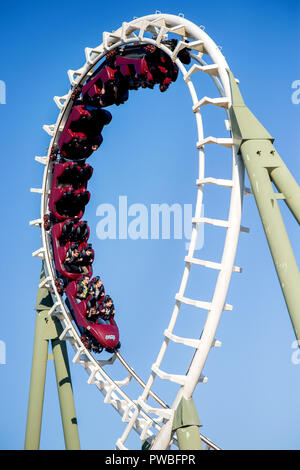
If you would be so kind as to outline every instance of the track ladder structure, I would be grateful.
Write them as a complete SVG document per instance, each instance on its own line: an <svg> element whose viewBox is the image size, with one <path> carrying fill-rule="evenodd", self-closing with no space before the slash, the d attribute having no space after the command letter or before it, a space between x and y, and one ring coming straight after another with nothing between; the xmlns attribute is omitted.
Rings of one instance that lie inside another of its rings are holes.
<svg viewBox="0 0 300 470"><path fill-rule="evenodd" d="M229 112L232 102L232 90L228 71L229 67L220 49L202 28L179 16L158 13L123 23L116 31L103 33L103 43L97 46L85 49L85 63L80 69L67 71L72 89L65 95L53 98L60 111L55 124L43 126L51 138L47 156L36 157L36 161L45 166L42 186L31 190L41 195L41 213L39 218L29 223L41 229L42 246L32 254L42 259L45 271L45 278L40 286L48 289L54 300L48 316L60 319L63 330L60 339L68 341L74 349L73 363L82 365L88 374L88 383L96 386L104 397L104 403L109 404L119 413L124 424L124 431L116 443L116 449L127 450L126 442L132 430L137 431L142 443L146 441L151 449L169 449L171 445L178 446L178 441L175 437L174 421L178 410L183 401L191 403L194 390L199 382L205 383L204 367L210 350L221 345L221 341L216 338L217 329L222 313L233 308L226 300L232 273L240 273L242 269L234 264L239 235L250 230L241 225L242 203L244 195L252 192L244 187L244 162L235 145L231 127L231 116ZM192 101L191 111L195 116L197 128L195 150L198 154L199 170L194 182L196 189L196 208L192 223L192 233L188 253L184 260L184 271L178 291L174 297L174 307L167 328L163 331L162 344L145 382L139 377L119 352L106 361L97 360L83 345L69 313L56 288L50 237L43 227L43 216L48 213L48 202L51 185L51 170L50 149L57 142L67 120L78 88L83 85L94 69L108 52L125 44L134 44L145 43L159 47L175 61L189 90ZM215 230L225 232L222 259L198 259L195 253L199 228L202 224L211 226ZM195 298L190 298L186 293L192 271L200 267L218 272L217 279L211 299ZM213 186L230 192L230 206L223 219L215 218L213 214L203 217L201 210L206 186ZM231 179L219 178L205 172L205 153L208 146L217 146L231 155ZM190 364L186 373L171 373L164 369L163 362L169 344L188 347L191 354ZM189 306L198 310L205 319L203 327L194 325L195 337L186 337L175 334L175 327L183 306ZM201 110L208 105L218 108L224 124L224 134L220 136L204 136ZM177 390L172 405L168 405L151 390L156 379L177 385ZM200 96L192 80L200 74L213 81L216 87L216 96ZM142 388L141 395L131 399L123 390L131 380L135 380ZM189 48L193 62L186 68L176 56L182 48ZM127 373L126 379L112 377L114 361L119 361ZM179 39L174 52L163 44L162 39L175 36ZM219 449L216 445L204 436L200 435L202 443L207 449ZM150 398L156 402L155 407L148 402ZM197 420L192 425L200 426Z"/></svg>

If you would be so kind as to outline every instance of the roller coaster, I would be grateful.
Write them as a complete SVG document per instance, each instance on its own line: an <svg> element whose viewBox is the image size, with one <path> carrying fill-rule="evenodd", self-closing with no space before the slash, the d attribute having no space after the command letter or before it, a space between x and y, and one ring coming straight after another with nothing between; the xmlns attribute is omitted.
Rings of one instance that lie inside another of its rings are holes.
<svg viewBox="0 0 300 470"><path fill-rule="evenodd" d="M278 207L278 199L283 199L299 223L300 219L300 189L273 146L273 139L244 103L238 84L219 48L203 29L183 17L159 13L124 22L116 31L103 33L103 42L95 47L85 49L85 63L80 69L68 71L71 87L66 95L53 98L60 112L55 124L43 126L51 138L47 155L34 157L44 168L42 186L30 190L41 195L41 210L39 218L29 223L40 229L42 244L32 255L43 260L36 305L37 315L25 444L26 450L39 448L48 345L51 339L56 370L66 449L80 449L66 345L68 341L74 350L73 363L81 365L88 374L88 383L96 386L104 397L104 402L116 410L125 424L123 433L116 442L116 449L127 450L126 443L133 430L139 435L142 449L198 449L219 450L218 446L199 432L200 422L193 400L193 394L198 384L207 380L203 371L209 352L220 345L216 332L223 311L233 309L226 299L232 273L241 272L241 268L234 264L239 235L250 230L241 225L242 206L244 194L254 195L297 339L300 331L299 272ZM88 242L90 231L87 221L82 220L90 195L87 187L94 170L86 161L101 145L106 126L113 125L111 113L105 107L125 104L132 90L157 87L164 93L176 82L180 73L191 95L193 113L196 121L199 170L196 179L196 208L192 223L192 233L183 273L168 326L163 332L162 342L146 381L142 380L122 355L122 335L117 326L118 311L106 308L108 285L96 292L92 288L99 279L93 275L94 250ZM221 260L199 259L194 255L199 229L202 223L224 233ZM192 268L197 266L218 272L211 300L192 299L186 293ZM231 193L228 214L222 219L204 216L200 213L207 185ZM231 179L224 179L205 173L206 148L216 146L231 156ZM169 344L187 347L191 352L190 364L185 375L164 371L162 364ZM206 312L204 324L194 325L195 337L184 337L174 333L183 305ZM204 136L201 111L209 105L218 110L224 130L223 136ZM156 379L175 384L178 389L171 406L155 394L152 387ZM199 96L193 80L199 75L208 77L216 87L216 96ZM132 379L143 389L138 397L132 398L123 390ZM116 361L126 370L126 380L115 377L113 365ZM244 188L245 166L252 188ZM109 359L100 359L103 348L111 355ZM273 190L274 183L279 192Z"/></svg>

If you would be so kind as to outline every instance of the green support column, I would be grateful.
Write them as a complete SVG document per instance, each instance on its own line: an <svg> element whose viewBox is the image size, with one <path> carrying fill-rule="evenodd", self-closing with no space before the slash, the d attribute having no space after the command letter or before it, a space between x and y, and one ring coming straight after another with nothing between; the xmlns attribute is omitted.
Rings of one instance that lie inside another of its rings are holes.
<svg viewBox="0 0 300 470"><path fill-rule="evenodd" d="M248 140L241 145L241 152L245 161L247 161L247 170L252 189L260 215L275 267L297 339L300 340L300 274L281 215L277 200L286 197L281 193L275 193L272 186L269 174L274 154L270 153L273 149L273 145L268 141L254 141Z"/></svg>
<svg viewBox="0 0 300 470"><path fill-rule="evenodd" d="M285 199L284 200L287 205L295 217L298 223L300 224L300 187L295 180L291 174L286 166L282 163L276 167L270 168L270 176L278 191L285 195ZM274 153L274 157L280 158L276 150Z"/></svg>
<svg viewBox="0 0 300 470"><path fill-rule="evenodd" d="M276 151L273 145L274 140L245 104L238 87L231 72L228 71L232 94L232 105L229 110L231 121L231 127L234 143L237 148L237 152L241 154L246 168L260 216L280 283L290 316L297 340L300 341L300 274L281 215L277 200L281 199L285 201L298 222L300 221L300 188ZM280 193L274 191L272 183L279 189Z"/></svg>
<svg viewBox="0 0 300 470"><path fill-rule="evenodd" d="M37 312L32 363L29 400L28 407L27 421L25 441L25 450L39 450L43 407L45 383L47 363L48 353L48 341L44 336L44 327L45 317L48 313L48 310Z"/></svg>
<svg viewBox="0 0 300 470"><path fill-rule="evenodd" d="M199 428L201 425L196 408L194 402L192 398L188 400L182 397L182 398L175 412L174 417L172 429L173 432L176 432L177 436L178 444L180 450L202 450L202 444L199 431Z"/></svg>
<svg viewBox="0 0 300 470"><path fill-rule="evenodd" d="M55 365L62 420L63 425L66 449L80 449L79 437L71 381L66 344L58 339L62 331L61 324L55 316L53 319L49 315L49 311L53 305L52 297L46 287L38 288L36 304L37 313L34 344L29 398L26 431L25 442L25 450L35 450L39 449L43 407L49 340L51 340ZM41 270L40 282L45 279L44 269Z"/></svg>
<svg viewBox="0 0 300 470"><path fill-rule="evenodd" d="M51 339L54 359L57 384L62 420L66 449L71 450L79 450L80 446L77 422L76 413L74 404L72 387L67 350L65 341L60 341L59 338Z"/></svg>

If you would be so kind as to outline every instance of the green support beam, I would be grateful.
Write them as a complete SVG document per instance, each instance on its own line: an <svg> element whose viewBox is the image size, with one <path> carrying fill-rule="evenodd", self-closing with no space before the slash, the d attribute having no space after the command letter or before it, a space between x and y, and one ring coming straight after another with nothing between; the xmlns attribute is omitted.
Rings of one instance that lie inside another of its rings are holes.
<svg viewBox="0 0 300 470"><path fill-rule="evenodd" d="M229 110L233 139L237 150L242 156L262 222L281 287L287 306L297 340L300 341L300 274L278 205L278 200L282 199L287 204L297 221L300 222L300 188L282 160L273 145L274 139L245 105L239 89L231 72L228 71L232 94L232 105ZM274 191L272 183L278 188L279 193Z"/></svg>
<svg viewBox="0 0 300 470"><path fill-rule="evenodd" d="M37 313L35 329L34 345L32 362L30 386L26 431L25 440L25 450L39 450L44 397L44 393L48 353L48 341L44 336L44 329L45 317L48 313L48 310Z"/></svg>
<svg viewBox="0 0 300 470"><path fill-rule="evenodd" d="M270 177L273 182L280 193L284 194L284 200L287 205L293 214L298 223L300 224L300 187L295 180L287 168L283 163L275 149L274 157L281 160L278 166L270 168Z"/></svg>
<svg viewBox="0 0 300 470"><path fill-rule="evenodd" d="M201 425L196 408L196 407L192 398L188 400L182 397L176 410L174 416L172 431L176 432L177 436L178 444L180 450L202 450L202 444L199 431L199 428Z"/></svg>
<svg viewBox="0 0 300 470"><path fill-rule="evenodd" d="M51 339L54 360L57 384L63 428L66 449L71 450L76 450L80 449L80 446L76 413L74 403L70 371L66 344L65 341L60 341L59 338Z"/></svg>
<svg viewBox="0 0 300 470"><path fill-rule="evenodd" d="M66 449L71 450L80 449L79 436L71 381L71 379L66 344L64 341L60 341L59 337L62 331L61 324L55 316L53 319L49 316L49 311L53 304L52 298L48 290L44 287L38 289L36 304L36 311L37 311L34 343L30 387L26 430L25 443L25 450L39 450L42 419L47 362L48 359L54 359L62 420ZM49 340L51 340L53 355L48 354ZM40 282L45 279L44 269L41 270Z"/></svg>

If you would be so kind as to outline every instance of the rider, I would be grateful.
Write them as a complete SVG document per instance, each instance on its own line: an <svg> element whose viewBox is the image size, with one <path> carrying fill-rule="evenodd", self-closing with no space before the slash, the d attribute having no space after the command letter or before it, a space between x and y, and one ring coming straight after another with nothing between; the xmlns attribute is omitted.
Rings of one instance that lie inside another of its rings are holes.
<svg viewBox="0 0 300 470"><path fill-rule="evenodd" d="M105 320L110 320L111 317L114 317L115 311L115 310L112 298L108 295L106 295L104 299L100 308L100 316Z"/></svg>
<svg viewBox="0 0 300 470"><path fill-rule="evenodd" d="M105 300L104 299L105 293L105 289L102 281L99 276L97 276L92 280L91 284L90 293L91 293L91 297L97 301Z"/></svg>
<svg viewBox="0 0 300 470"><path fill-rule="evenodd" d="M79 281L78 280L77 287L76 302L78 303L81 301L86 299L89 294L89 283L90 279L89 276L85 275L83 275Z"/></svg>
<svg viewBox="0 0 300 470"><path fill-rule="evenodd" d="M77 244L75 244L69 248L67 252L65 260L64 259L64 264L67 270L72 273L86 273L88 272L88 268L84 265L83 264L83 259L82 252L80 252Z"/></svg>
<svg viewBox="0 0 300 470"><path fill-rule="evenodd" d="M96 302L93 302L89 300L87 302L87 307L86 318L90 321L94 323L97 321L97 317L98 318L100 313L99 306Z"/></svg>
<svg viewBox="0 0 300 470"><path fill-rule="evenodd" d="M81 250L80 255L80 261L83 267L89 266L93 262L94 258L94 254L92 249L92 245L90 244L89 243L86 247Z"/></svg>

